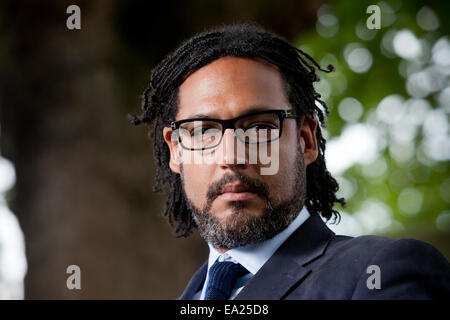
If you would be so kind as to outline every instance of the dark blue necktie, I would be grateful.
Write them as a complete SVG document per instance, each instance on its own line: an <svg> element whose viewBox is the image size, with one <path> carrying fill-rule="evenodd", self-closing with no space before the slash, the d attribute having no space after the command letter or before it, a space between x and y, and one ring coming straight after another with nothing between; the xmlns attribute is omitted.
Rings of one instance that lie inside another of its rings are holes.
<svg viewBox="0 0 450 320"><path fill-rule="evenodd" d="M220 262L216 261L211 267L209 271L209 279L206 290L205 295L205 300L226 300L229 298L234 287L237 279L250 272L241 265L231 262Z"/></svg>

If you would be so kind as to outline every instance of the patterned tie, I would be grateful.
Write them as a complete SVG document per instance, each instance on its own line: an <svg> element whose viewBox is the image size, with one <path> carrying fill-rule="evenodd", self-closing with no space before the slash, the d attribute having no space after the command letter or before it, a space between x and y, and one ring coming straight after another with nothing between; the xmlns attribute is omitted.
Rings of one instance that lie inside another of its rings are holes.
<svg viewBox="0 0 450 320"><path fill-rule="evenodd" d="M233 289L235 285L237 278L242 276L250 272L241 265L237 263L229 262L222 262L216 261L212 266L209 271L209 279L205 294L205 300L227 300L230 296Z"/></svg>

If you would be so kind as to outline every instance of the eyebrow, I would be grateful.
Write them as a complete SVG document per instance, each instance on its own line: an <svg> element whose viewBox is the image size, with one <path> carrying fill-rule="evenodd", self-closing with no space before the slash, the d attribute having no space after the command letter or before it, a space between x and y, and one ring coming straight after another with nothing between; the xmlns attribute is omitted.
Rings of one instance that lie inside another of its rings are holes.
<svg viewBox="0 0 450 320"><path fill-rule="evenodd" d="M260 105L256 105L254 106L253 106L246 112L237 116L238 117L242 116L247 115L261 111L272 110L277 110L277 108L269 106ZM197 113L185 119L209 118L207 119L218 119L220 118L212 117L210 115L203 113ZM284 109L279 109L282 110Z"/></svg>

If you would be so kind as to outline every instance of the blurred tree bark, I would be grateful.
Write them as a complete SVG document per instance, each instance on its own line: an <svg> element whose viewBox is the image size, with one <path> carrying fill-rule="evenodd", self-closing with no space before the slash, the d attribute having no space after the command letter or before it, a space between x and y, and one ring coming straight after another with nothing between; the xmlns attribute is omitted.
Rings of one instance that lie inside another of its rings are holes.
<svg viewBox="0 0 450 320"><path fill-rule="evenodd" d="M161 215L165 197L152 193L154 167L151 146L144 127L133 128L126 119L127 112L139 113L140 95L147 85L151 67L184 38L209 26L245 20L254 20L290 39L315 21L315 13L322 1L218 1L213 3L198 1L125 2L104 1L34 1L8 2L0 5L3 28L1 35L5 41L1 48L1 150L15 165L17 176L16 186L9 194L10 207L18 217L25 235L28 270L25 285L25 298L30 299L93 299L174 299L180 294L192 274L207 257L207 247L197 235L187 240L173 238L170 228ZM67 30L66 25L66 9L71 3L81 6L81 30ZM66 268L73 263L81 268L81 290L68 290L66 286Z"/></svg>

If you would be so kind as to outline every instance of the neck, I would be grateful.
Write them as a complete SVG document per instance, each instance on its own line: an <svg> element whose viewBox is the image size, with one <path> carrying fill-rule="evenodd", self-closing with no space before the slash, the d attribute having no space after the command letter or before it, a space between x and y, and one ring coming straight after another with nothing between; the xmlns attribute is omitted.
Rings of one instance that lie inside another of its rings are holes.
<svg viewBox="0 0 450 320"><path fill-rule="evenodd" d="M226 248L216 248L216 250L222 254L228 251L230 249Z"/></svg>

